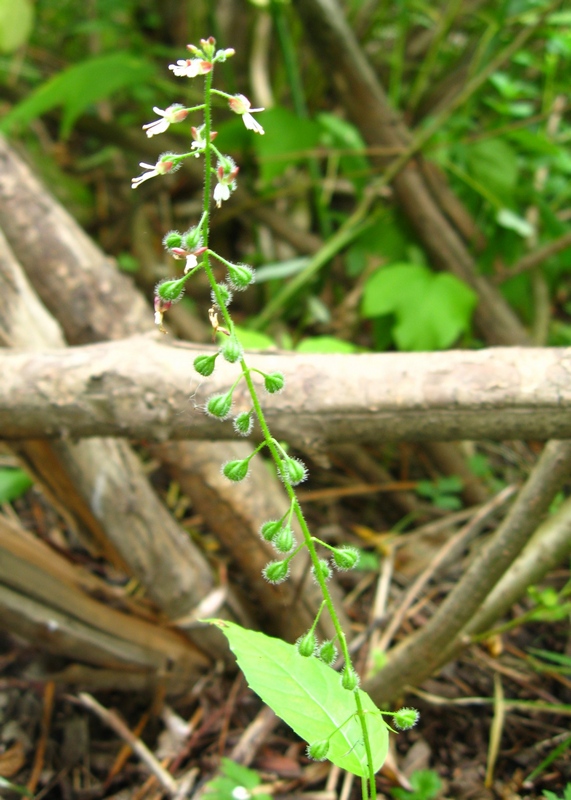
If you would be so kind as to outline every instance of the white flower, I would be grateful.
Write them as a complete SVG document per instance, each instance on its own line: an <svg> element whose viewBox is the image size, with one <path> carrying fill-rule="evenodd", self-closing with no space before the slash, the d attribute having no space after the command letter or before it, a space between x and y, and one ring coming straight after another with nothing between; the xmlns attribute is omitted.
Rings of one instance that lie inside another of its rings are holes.
<svg viewBox="0 0 571 800"><path fill-rule="evenodd" d="M133 189L138 187L143 182L158 175L159 173L157 170L157 165L149 165L143 162L140 162L139 166L151 171L145 173L138 177L132 179L132 183L131 186Z"/></svg>
<svg viewBox="0 0 571 800"><path fill-rule="evenodd" d="M233 159L226 155L223 160L219 160L217 165L216 172L218 183L214 190L213 197L219 209L222 201L229 199L230 195L236 188L236 177L239 171L239 167L235 165Z"/></svg>
<svg viewBox="0 0 571 800"><path fill-rule="evenodd" d="M190 270L195 268L197 266L198 262L196 255L193 252L186 257L186 262L184 270L184 274L187 274Z"/></svg>
<svg viewBox="0 0 571 800"><path fill-rule="evenodd" d="M250 101L243 94L237 94L229 99L229 107L237 114L241 115L246 128L255 132L263 135L265 132L263 128L252 115L254 113L264 111L264 108L252 109Z"/></svg>
<svg viewBox="0 0 571 800"><path fill-rule="evenodd" d="M140 176L132 179L131 188L136 188L145 181L156 176L174 172L180 168L180 161L174 153L166 153L159 157L156 165L150 165L140 161L139 165L149 171Z"/></svg>
<svg viewBox="0 0 571 800"><path fill-rule="evenodd" d="M231 192L230 186L222 183L218 183L214 190L213 196L215 201L218 208L220 208L222 201L228 200L230 196Z"/></svg>
<svg viewBox="0 0 571 800"><path fill-rule="evenodd" d="M153 111L161 118L152 122L142 126L148 137L165 132L171 124L180 122L184 120L189 113L181 104L173 104L164 111L154 106Z"/></svg>
<svg viewBox="0 0 571 800"><path fill-rule="evenodd" d="M174 75L178 77L187 77L192 78L197 76L206 74L212 70L212 63L199 58L194 59L178 60L176 64L170 64L168 68L172 70Z"/></svg>

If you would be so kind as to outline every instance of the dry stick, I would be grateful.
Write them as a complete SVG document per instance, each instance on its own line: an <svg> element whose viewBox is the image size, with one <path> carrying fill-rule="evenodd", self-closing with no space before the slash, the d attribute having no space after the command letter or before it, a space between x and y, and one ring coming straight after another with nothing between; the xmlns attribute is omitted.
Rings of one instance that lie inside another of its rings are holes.
<svg viewBox="0 0 571 800"><path fill-rule="evenodd" d="M493 780L494 768L499 752L502 732L504 724L506 711L504 697L503 688L500 675L496 673L494 676L494 714L491 727L485 781L485 788L490 789L493 785Z"/></svg>
<svg viewBox="0 0 571 800"><path fill-rule="evenodd" d="M170 773L166 771L152 753L140 739L136 737L124 722L112 711L107 709L100 704L90 695L86 693L79 693L78 698L82 705L93 712L132 748L137 755L146 765L171 797L176 797L178 790L178 785Z"/></svg>
<svg viewBox="0 0 571 800"><path fill-rule="evenodd" d="M516 491L516 487L508 486L489 502L480 508L472 519L452 537L449 539L429 565L418 577L409 588L387 627L380 638L377 647L381 650L386 650L403 621L409 608L415 599L444 562L450 558L460 547L464 548L469 541L477 535L488 521L513 495Z"/></svg>
<svg viewBox="0 0 571 800"><path fill-rule="evenodd" d="M418 685L445 662L445 651L455 637L472 619L487 596L521 551L548 510L553 498L571 472L571 442L552 441L548 443L528 480L522 489L510 512L487 545L473 562L459 582L426 625L391 652L388 665L363 685L379 706L394 699L408 685Z"/></svg>
<svg viewBox="0 0 571 800"><path fill-rule="evenodd" d="M33 794L35 794L38 782L43 768L48 736L53 709L55 689L55 681L48 681L44 687L43 706L40 739L36 749L32 772L27 784L27 789Z"/></svg>
<svg viewBox="0 0 571 800"><path fill-rule="evenodd" d="M269 735L280 722L278 718L271 708L264 706L251 723L244 730L238 742L230 753L230 759L245 766L249 766L255 758L258 750L267 739Z"/></svg>
<svg viewBox="0 0 571 800"><path fill-rule="evenodd" d="M554 515L549 516L535 532L533 536L512 566L497 583L473 618L450 645L445 654L448 659L461 649L471 637L478 638L500 619L526 591L527 587L540 582L545 575L564 561L571 550L571 499L567 499Z"/></svg>
<svg viewBox="0 0 571 800"><path fill-rule="evenodd" d="M556 254L571 247L571 231L564 234L558 238L539 247L535 250L525 256L512 267L501 272L492 279L495 284L499 284L504 282L515 276L531 270L543 263L547 259Z"/></svg>

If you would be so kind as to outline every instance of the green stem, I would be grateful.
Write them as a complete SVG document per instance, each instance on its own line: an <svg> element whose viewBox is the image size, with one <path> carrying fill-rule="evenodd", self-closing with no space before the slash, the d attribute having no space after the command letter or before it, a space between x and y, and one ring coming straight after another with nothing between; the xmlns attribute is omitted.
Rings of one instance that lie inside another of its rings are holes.
<svg viewBox="0 0 571 800"><path fill-rule="evenodd" d="M213 147L210 141L211 121L211 94L218 91L212 89L213 70L206 75L205 86L204 128L205 132L205 173L203 206L205 219L203 230L204 245L207 249L204 254L203 265L218 306L228 329L233 330L233 322L220 294L210 263L210 253L208 249L209 233L209 218L212 160ZM284 485L290 501L290 507L295 515L303 535L304 543L287 558L292 558L303 545L307 547L314 570L315 576L323 596L323 604L327 607L347 667L352 667L347 641L325 580L321 571L316 547L293 487L284 475ZM264 415L252 376L243 356L240 361L242 376L246 382L265 445L267 446L276 466L280 468L282 458L279 447L272 436ZM362 731L368 765L368 778L371 800L376 799L376 790L371 749L367 726L359 692L355 690L354 694L357 712ZM223 263L227 262L216 254L216 258Z"/></svg>

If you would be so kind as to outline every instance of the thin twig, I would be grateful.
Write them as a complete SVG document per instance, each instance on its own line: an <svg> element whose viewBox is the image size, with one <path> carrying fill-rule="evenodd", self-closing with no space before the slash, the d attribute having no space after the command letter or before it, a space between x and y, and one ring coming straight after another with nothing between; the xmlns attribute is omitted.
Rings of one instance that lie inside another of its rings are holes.
<svg viewBox="0 0 571 800"><path fill-rule="evenodd" d="M132 732L116 713L104 707L88 693L79 693L78 698L83 706L93 712L120 737L127 743L158 780L166 792L172 797L176 797L179 788L177 783L169 772L167 772L143 742L138 738Z"/></svg>
<svg viewBox="0 0 571 800"><path fill-rule="evenodd" d="M427 567L417 578L409 588L379 641L377 647L381 650L386 650L403 621L409 608L428 582L443 564L460 548L464 548L468 541L475 537L492 516L511 498L516 491L516 486L508 486L495 497L479 509L473 518L452 537L445 544L431 561Z"/></svg>

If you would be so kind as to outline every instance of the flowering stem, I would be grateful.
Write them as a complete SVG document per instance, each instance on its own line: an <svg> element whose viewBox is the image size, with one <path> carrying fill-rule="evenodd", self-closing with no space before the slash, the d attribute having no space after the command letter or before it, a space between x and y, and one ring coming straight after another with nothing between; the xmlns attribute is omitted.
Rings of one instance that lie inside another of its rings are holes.
<svg viewBox="0 0 571 800"><path fill-rule="evenodd" d="M243 289L252 281L251 269L246 265L233 264L209 248L211 195L219 206L236 186L234 180L238 170L232 159L221 154L212 142L212 94L228 99L231 110L241 115L246 128L261 134L265 131L251 115L264 109L252 109L249 100L241 94L229 95L212 87L214 62L234 52L229 50L214 54L215 39L201 40L204 59L178 62L174 74L183 75L185 70L205 75L204 103L189 110L203 109L204 116L203 135L198 136L193 129L193 135L198 148L184 155L165 154L155 166L141 165L152 171L132 181L134 186L151 177L171 171L183 160L200 152L204 155L204 189L201 219L197 225L183 236L175 230L165 237L174 256L187 258L187 268L197 264L197 256L202 255L201 263L211 287L214 306L209 312L215 332L220 331L229 337L219 351L230 362L240 364L241 372L227 394L211 398L213 416L225 419L229 412L233 392L241 379L245 380L252 403L252 410L246 413L256 415L263 439L246 460L228 462L223 469L231 480L242 480L246 473L243 466L266 445L283 482L291 505L282 520L286 518L289 527L294 514L304 540L288 555L277 563L276 582L282 581L280 570L285 569L297 553L306 547L313 567L313 572L322 594L323 600L310 631L315 630L323 610L327 608L345 663L341 691L353 691L357 717L360 723L367 761L367 776L363 780L364 796L376 800L376 790L371 745L361 696L357 688L357 677L351 662L347 641L327 585L329 568L324 570L316 549L317 543L336 553L336 549L312 536L294 488L305 476L305 466L295 459L289 457L282 446L273 438L267 423L253 378L253 372L262 374L267 392L279 391L284 381L280 373L269 375L248 367L241 348L235 336L234 324L227 307L230 288ZM155 306L157 319L162 325L162 315L181 294L186 280L200 267L196 266L181 279L160 284ZM228 268L230 287L217 283L211 263L211 256ZM202 366L194 365L201 374L209 375L214 367L216 356L203 358ZM212 173L218 176L218 184L212 193ZM218 314L222 316L226 330L218 325ZM213 156L220 159L216 170L213 166ZM193 53L199 49L189 46Z"/></svg>

